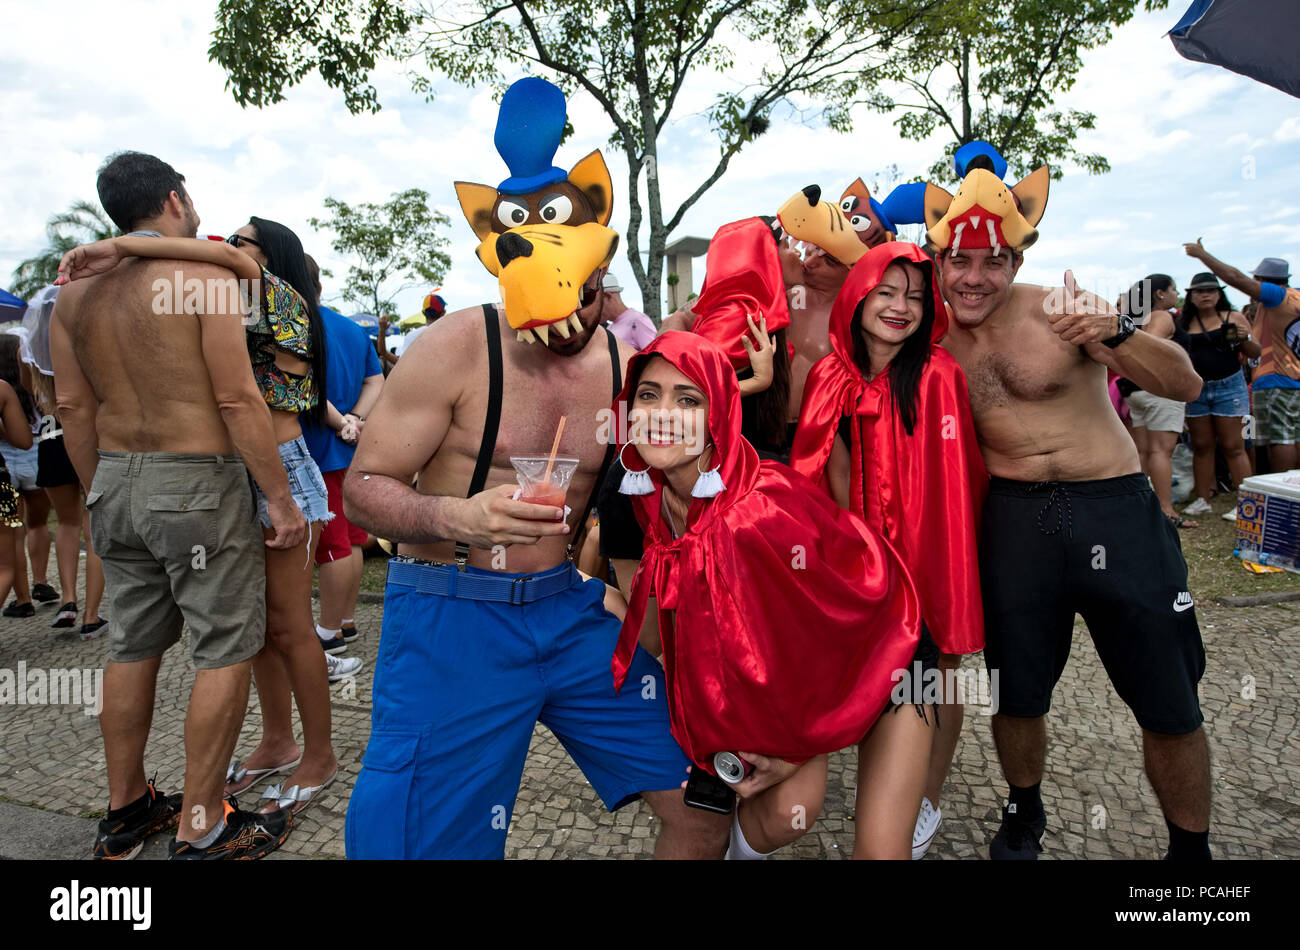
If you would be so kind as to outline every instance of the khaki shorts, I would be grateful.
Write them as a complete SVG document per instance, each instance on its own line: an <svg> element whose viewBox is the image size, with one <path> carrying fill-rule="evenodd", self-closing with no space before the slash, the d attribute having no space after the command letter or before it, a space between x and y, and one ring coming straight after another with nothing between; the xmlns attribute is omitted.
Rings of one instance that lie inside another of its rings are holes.
<svg viewBox="0 0 1300 950"><path fill-rule="evenodd" d="M260 651L265 639L265 554L246 467L237 455L205 456L170 453L124 453L100 451L98 468L86 499L92 544L103 563L109 607L109 658L116 662L133 662L157 657L179 639L184 625L190 626L192 660L198 669L218 669L242 662Z"/></svg>
<svg viewBox="0 0 1300 950"><path fill-rule="evenodd" d="M1181 433L1184 427L1185 404L1175 400L1164 398L1139 389L1127 397L1126 401L1130 409L1131 425L1136 428L1140 427L1153 431Z"/></svg>

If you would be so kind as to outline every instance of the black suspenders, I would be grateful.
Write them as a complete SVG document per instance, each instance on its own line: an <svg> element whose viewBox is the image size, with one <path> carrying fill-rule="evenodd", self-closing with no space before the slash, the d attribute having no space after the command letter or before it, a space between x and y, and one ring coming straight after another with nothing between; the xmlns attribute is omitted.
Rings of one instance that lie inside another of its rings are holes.
<svg viewBox="0 0 1300 950"><path fill-rule="evenodd" d="M489 369L489 395L482 436L474 473L466 497L471 497L483 491L495 451L503 399L503 359L499 321L494 307L485 303L483 311L488 347ZM605 329L613 372L612 402L622 390L622 376L616 336ZM615 447L612 442L607 448L601 471L596 480L579 524L580 528L587 520L606 471L611 463ZM466 569L470 548L465 542L456 541L455 556L458 568ZM568 551L572 558L572 545Z"/></svg>
<svg viewBox="0 0 1300 950"><path fill-rule="evenodd" d="M578 525L580 531L585 526L607 472L612 462L616 446L614 441L610 441L602 465ZM617 337L605 328L613 376L613 386L611 403L618 398L623 386L621 367L618 351ZM572 545L570 545L570 553L572 553Z"/></svg>

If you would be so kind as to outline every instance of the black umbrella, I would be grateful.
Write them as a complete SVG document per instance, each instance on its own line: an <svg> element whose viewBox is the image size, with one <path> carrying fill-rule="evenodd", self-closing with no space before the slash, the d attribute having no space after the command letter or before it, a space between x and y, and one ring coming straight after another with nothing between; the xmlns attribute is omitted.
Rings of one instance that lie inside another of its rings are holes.
<svg viewBox="0 0 1300 950"><path fill-rule="evenodd" d="M1196 0L1169 34L1177 53L1188 59L1220 66L1281 90L1293 96L1300 97L1300 3L1295 0Z"/></svg>

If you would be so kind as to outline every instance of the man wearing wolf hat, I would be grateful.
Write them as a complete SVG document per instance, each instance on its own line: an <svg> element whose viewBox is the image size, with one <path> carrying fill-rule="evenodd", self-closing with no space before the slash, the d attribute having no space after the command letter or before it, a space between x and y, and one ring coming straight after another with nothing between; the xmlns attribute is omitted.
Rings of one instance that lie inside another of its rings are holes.
<svg viewBox="0 0 1300 950"><path fill-rule="evenodd" d="M944 345L957 357L968 379L977 435L992 480L983 513L980 553L988 667L1000 671L1000 707L991 725L1011 797L989 852L994 859L1035 859L1048 823L1040 794L1047 744L1045 714L1068 657L1075 614L1082 614L1111 681L1142 727L1146 769L1170 829L1170 858L1207 858L1210 787L1208 751L1196 689L1206 662L1177 536L1139 467L1137 454L1108 398L1106 369L1112 369L1153 393L1182 401L1196 398L1201 382L1179 346L1135 330L1110 304L1079 290L1067 270L1064 289L1012 283L1046 205L1049 171L1043 166L1012 188L1003 182L994 155L965 156L956 196L932 185L923 189L928 241L938 253L941 286L955 321Z"/></svg>

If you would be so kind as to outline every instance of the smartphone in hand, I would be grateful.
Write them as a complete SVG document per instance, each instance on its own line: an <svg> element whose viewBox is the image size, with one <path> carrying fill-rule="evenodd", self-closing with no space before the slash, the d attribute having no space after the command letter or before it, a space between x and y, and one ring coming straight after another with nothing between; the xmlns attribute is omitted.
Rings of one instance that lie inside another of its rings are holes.
<svg viewBox="0 0 1300 950"><path fill-rule="evenodd" d="M736 795L734 790L720 779L697 766L693 764L684 793L684 802L688 806L721 814L729 814L734 810Z"/></svg>

